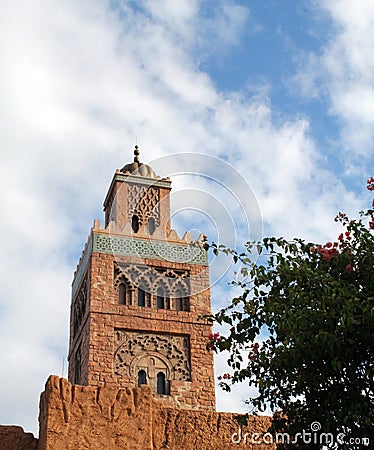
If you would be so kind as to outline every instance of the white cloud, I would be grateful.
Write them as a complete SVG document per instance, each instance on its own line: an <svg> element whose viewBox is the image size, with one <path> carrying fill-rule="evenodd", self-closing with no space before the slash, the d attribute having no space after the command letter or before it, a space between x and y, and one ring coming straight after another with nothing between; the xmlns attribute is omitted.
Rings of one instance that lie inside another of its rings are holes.
<svg viewBox="0 0 374 450"><path fill-rule="evenodd" d="M199 2L195 0L184 0L176 2L172 0L165 0L167 1L158 0L154 1L150 0L145 1L145 7L152 16L152 19L160 23L165 30L169 31L173 35L175 40L181 43L189 43L193 37L195 30L196 23L195 22L198 12Z"/></svg>
<svg viewBox="0 0 374 450"><path fill-rule="evenodd" d="M373 152L374 126L374 87L374 3L369 0L354 2L347 0L317 2L321 9L329 15L333 26L331 36L319 54L311 53L308 57L308 64L303 66L298 75L304 94L309 97L325 96L329 104L330 113L342 120L341 139L340 146L346 151L345 158L348 163L357 165L359 174L367 170L364 160L370 159ZM360 163L354 160L355 156L360 156L365 159Z"/></svg>
<svg viewBox="0 0 374 450"><path fill-rule="evenodd" d="M215 16L210 20L202 24L207 30L208 34L216 40L221 45L232 46L237 44L240 42L240 38L245 29L245 27L250 16L250 9L241 5L238 5L231 1L219 1L215 9Z"/></svg>
<svg viewBox="0 0 374 450"><path fill-rule="evenodd" d="M233 2L219 2L214 17L201 17L201 2L143 2L139 8L131 9L131 2L117 2L117 9L110 9L109 2L60 0L42 1L2 1L0 15L0 39L2 66L0 74L1 195L0 200L3 216L0 226L3 243L0 274L2 288L0 300L0 347L2 354L0 401L0 423L16 423L36 432L36 399L49 372L60 373L61 359L66 353L71 277L93 218L100 214L101 206L114 170L129 160L136 135L142 150L142 160L151 160L162 155L179 152L202 152L222 157L234 165L248 180L260 203L268 232L279 234L306 234L331 239L330 219L341 206L358 203L325 168L318 167L321 157L315 144L308 136L308 123L298 119L278 125L273 124L270 100L262 94L249 99L237 92L222 94L216 90L210 76L199 69L197 48L233 45L239 42L249 11ZM205 25L203 46L196 30ZM239 238L246 239L238 223ZM230 396L230 407L234 408L235 396Z"/></svg>

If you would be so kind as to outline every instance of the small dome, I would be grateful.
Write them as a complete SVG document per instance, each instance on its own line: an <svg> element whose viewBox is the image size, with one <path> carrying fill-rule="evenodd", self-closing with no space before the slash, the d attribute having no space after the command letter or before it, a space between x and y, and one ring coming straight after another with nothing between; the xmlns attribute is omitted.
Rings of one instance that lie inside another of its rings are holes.
<svg viewBox="0 0 374 450"><path fill-rule="evenodd" d="M120 171L124 173L129 172L134 175L151 178L156 178L156 175L152 168L149 166L140 162L139 159L139 153L140 153L137 145L135 146L134 155L134 162L125 165Z"/></svg>

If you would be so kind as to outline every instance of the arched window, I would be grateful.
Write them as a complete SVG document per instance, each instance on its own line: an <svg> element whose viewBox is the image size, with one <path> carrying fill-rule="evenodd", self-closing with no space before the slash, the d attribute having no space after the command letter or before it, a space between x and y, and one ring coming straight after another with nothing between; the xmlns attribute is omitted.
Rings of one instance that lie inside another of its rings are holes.
<svg viewBox="0 0 374 450"><path fill-rule="evenodd" d="M81 349L79 346L78 348L75 355L74 374L74 384L78 384L80 383L81 373Z"/></svg>
<svg viewBox="0 0 374 450"><path fill-rule="evenodd" d="M153 217L151 217L150 219L149 217L148 226L148 231L151 236L154 233L155 229L155 221Z"/></svg>
<svg viewBox="0 0 374 450"><path fill-rule="evenodd" d="M129 291L128 287L126 283L122 282L119 286L118 291L119 300L119 304L125 305L130 303L129 300Z"/></svg>
<svg viewBox="0 0 374 450"><path fill-rule="evenodd" d="M157 375L157 394L166 395L166 380L165 375L163 372L159 372Z"/></svg>
<svg viewBox="0 0 374 450"><path fill-rule="evenodd" d="M183 307L182 298L178 297L180 298L176 298L176 310L178 311L182 311L183 309Z"/></svg>
<svg viewBox="0 0 374 450"><path fill-rule="evenodd" d="M145 307L146 305L146 294L144 290L140 287L138 287L138 306Z"/></svg>
<svg viewBox="0 0 374 450"><path fill-rule="evenodd" d="M183 297L182 300L182 307L184 311L190 311L190 306L189 297Z"/></svg>
<svg viewBox="0 0 374 450"><path fill-rule="evenodd" d="M177 311L189 311L189 298L184 296L184 295L181 289L177 289L175 292L175 306Z"/></svg>
<svg viewBox="0 0 374 450"><path fill-rule="evenodd" d="M133 215L132 218L132 228L135 234L136 233L139 231L139 219L137 215Z"/></svg>
<svg viewBox="0 0 374 450"><path fill-rule="evenodd" d="M157 299L156 303L157 309L164 309L165 307L165 298L164 291L162 287L159 287L157 290Z"/></svg>
<svg viewBox="0 0 374 450"><path fill-rule="evenodd" d="M147 379L146 372L144 370L140 370L138 373L138 387L139 387L143 384L147 384Z"/></svg>

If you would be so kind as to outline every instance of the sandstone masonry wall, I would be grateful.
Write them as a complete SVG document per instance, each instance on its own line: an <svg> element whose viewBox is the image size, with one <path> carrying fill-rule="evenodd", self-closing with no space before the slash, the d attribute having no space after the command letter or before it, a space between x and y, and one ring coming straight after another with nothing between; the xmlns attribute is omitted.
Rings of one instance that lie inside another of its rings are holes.
<svg viewBox="0 0 374 450"><path fill-rule="evenodd" d="M211 313L210 304L209 274L206 266L131 257L118 257L108 253L93 252L87 272L87 283L89 287L89 301L80 326L74 335L71 322L69 366L69 380L83 385L96 386L110 386L114 388L133 388L138 384L134 365L130 368L135 372L118 375L114 369L115 351L119 345L115 341L116 330L136 331L143 334L152 333L159 336L170 335L188 336L189 346L190 380L170 379L170 396L159 399L167 406L189 409L215 410L215 400L213 354L205 349L211 332L211 324L203 320L199 316ZM118 304L118 288L114 283L114 270L116 262L137 266L156 267L167 270L188 270L191 281L191 291L196 293L190 296L190 311L181 311L151 307ZM79 356L80 378L75 376L78 348Z"/></svg>
<svg viewBox="0 0 374 450"><path fill-rule="evenodd" d="M239 427L232 413L219 413L210 411L184 410L164 407L162 403L153 398L149 387L144 385L139 388L129 389L72 385L66 380L52 375L47 382L40 403L40 436L38 450L118 450L159 450L163 449L174 450L216 450L245 449L270 450L275 448L269 445L254 445L247 443L234 444L231 440L232 434L238 432ZM242 436L246 433L265 433L271 419L267 417L251 417L248 427L242 428ZM10 447L6 450L12 450L16 447Z"/></svg>
<svg viewBox="0 0 374 450"><path fill-rule="evenodd" d="M35 438L32 433L26 433L21 426L4 426L0 425L0 450L38 450L38 439Z"/></svg>

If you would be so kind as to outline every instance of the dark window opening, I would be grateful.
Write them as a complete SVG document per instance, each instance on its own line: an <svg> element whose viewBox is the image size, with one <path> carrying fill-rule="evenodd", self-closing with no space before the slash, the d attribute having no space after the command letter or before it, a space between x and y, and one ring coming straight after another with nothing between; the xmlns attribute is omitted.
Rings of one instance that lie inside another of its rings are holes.
<svg viewBox="0 0 374 450"><path fill-rule="evenodd" d="M157 394L164 395L166 395L166 378L164 373L163 372L159 372L157 375Z"/></svg>
<svg viewBox="0 0 374 450"><path fill-rule="evenodd" d="M87 304L87 296L88 298L87 289L87 276L84 280L75 300L74 299L73 316L73 336L75 336L81 325L86 312Z"/></svg>
<svg viewBox="0 0 374 450"><path fill-rule="evenodd" d="M118 292L119 298L119 304L120 304L124 305L129 304L129 292L128 287L125 283L121 283L119 286Z"/></svg>
<svg viewBox="0 0 374 450"><path fill-rule="evenodd" d="M184 297L182 291L179 289L177 289L175 293L175 306L177 311L189 311L189 299L188 297Z"/></svg>
<svg viewBox="0 0 374 450"><path fill-rule="evenodd" d="M139 387L144 384L147 384L147 379L146 372L144 370L140 370L138 373L138 387Z"/></svg>
<svg viewBox="0 0 374 450"><path fill-rule="evenodd" d="M148 231L151 236L154 233L155 229L155 221L153 217L151 217L148 222Z"/></svg>
<svg viewBox="0 0 374 450"><path fill-rule="evenodd" d="M146 298L145 291L141 288L139 286L138 291L138 306L145 307L145 302Z"/></svg>
<svg viewBox="0 0 374 450"><path fill-rule="evenodd" d="M150 292L146 292L145 296L146 298L146 305L147 307L151 307L151 296Z"/></svg>
<svg viewBox="0 0 374 450"><path fill-rule="evenodd" d="M176 298L176 310L178 311L182 311L183 309L183 305L182 298Z"/></svg>
<svg viewBox="0 0 374 450"><path fill-rule="evenodd" d="M74 373L74 384L80 384L81 376L81 352L80 347L79 347L76 352L75 356Z"/></svg>
<svg viewBox="0 0 374 450"><path fill-rule="evenodd" d="M139 219L137 215L133 215L132 218L132 228L135 234L136 233L139 231Z"/></svg>
<svg viewBox="0 0 374 450"><path fill-rule="evenodd" d="M190 306L189 299L188 297L184 297L183 299L182 297L182 305L183 311L190 311Z"/></svg>
<svg viewBox="0 0 374 450"><path fill-rule="evenodd" d="M160 286L157 290L157 301L156 303L157 309L164 309L165 307L165 298L163 289Z"/></svg>

